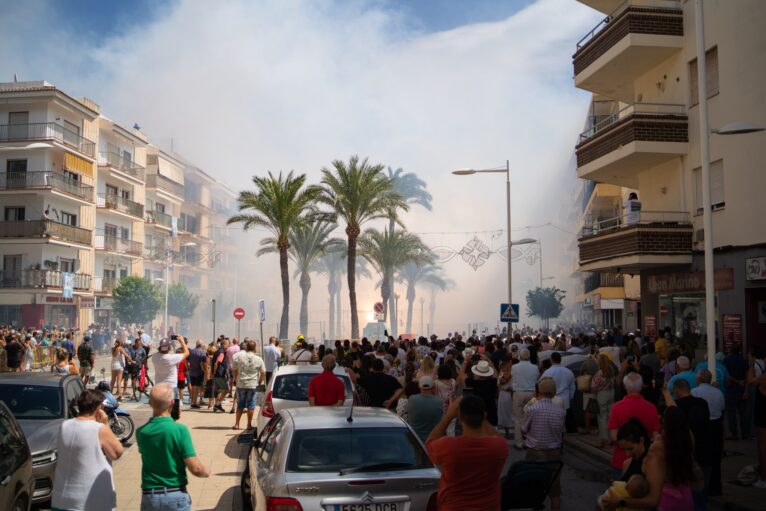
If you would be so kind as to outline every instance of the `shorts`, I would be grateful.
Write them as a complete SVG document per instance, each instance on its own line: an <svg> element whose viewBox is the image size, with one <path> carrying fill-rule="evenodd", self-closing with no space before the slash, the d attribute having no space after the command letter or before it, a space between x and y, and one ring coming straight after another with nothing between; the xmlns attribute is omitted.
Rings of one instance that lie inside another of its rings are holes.
<svg viewBox="0 0 766 511"><path fill-rule="evenodd" d="M562 453L561 449L535 449L529 448L526 452L526 459L534 461L562 461ZM550 497L561 497L560 471L550 488L548 495Z"/></svg>
<svg viewBox="0 0 766 511"><path fill-rule="evenodd" d="M227 381L225 377L217 377L213 378L214 390L216 394L223 392L227 392L229 389Z"/></svg>
<svg viewBox="0 0 766 511"><path fill-rule="evenodd" d="M16 369L20 367L21 365L21 360L19 359L9 359L8 358L7 363L8 368L12 369Z"/></svg>
<svg viewBox="0 0 766 511"><path fill-rule="evenodd" d="M79 368L79 375L82 377L89 376L93 369L89 366L82 366L82 364Z"/></svg>
<svg viewBox="0 0 766 511"><path fill-rule="evenodd" d="M178 380L177 384L177 388L180 389L184 389L186 386L186 381L184 380Z"/></svg>
<svg viewBox="0 0 766 511"><path fill-rule="evenodd" d="M236 392L237 402L237 409L247 409L251 411L255 410L256 406L256 392L254 388L237 388Z"/></svg>
<svg viewBox="0 0 766 511"><path fill-rule="evenodd" d="M127 378L138 380L140 376L140 370L141 366L134 364L130 364L126 366L124 374L124 378L129 379Z"/></svg>
<svg viewBox="0 0 766 511"><path fill-rule="evenodd" d="M190 374L189 378L190 384L193 387L199 387L203 385L204 381L204 377L203 375L197 376L191 376Z"/></svg>
<svg viewBox="0 0 766 511"><path fill-rule="evenodd" d="M205 384L205 387L203 397L206 398L213 398L214 396L214 387L213 380L207 380Z"/></svg>

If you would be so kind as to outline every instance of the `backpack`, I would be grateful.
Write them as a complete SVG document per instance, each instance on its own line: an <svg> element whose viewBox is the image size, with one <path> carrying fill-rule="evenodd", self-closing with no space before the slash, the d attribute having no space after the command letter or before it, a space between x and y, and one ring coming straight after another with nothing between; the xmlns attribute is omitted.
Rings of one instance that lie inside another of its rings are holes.
<svg viewBox="0 0 766 511"><path fill-rule="evenodd" d="M221 377L226 378L228 375L228 362L226 358L226 352L220 349L216 354L214 358L214 365L221 355L223 355L223 358L220 363L218 363L214 376L217 377Z"/></svg>

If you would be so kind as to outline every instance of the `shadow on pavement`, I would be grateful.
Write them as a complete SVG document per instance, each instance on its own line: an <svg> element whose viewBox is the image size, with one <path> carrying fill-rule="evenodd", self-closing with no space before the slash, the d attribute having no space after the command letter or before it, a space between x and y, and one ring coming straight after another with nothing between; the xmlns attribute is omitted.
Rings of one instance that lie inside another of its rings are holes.
<svg viewBox="0 0 766 511"><path fill-rule="evenodd" d="M218 502L214 508L199 509L201 511L239 511L243 508L240 489L238 485L229 488L222 494Z"/></svg>

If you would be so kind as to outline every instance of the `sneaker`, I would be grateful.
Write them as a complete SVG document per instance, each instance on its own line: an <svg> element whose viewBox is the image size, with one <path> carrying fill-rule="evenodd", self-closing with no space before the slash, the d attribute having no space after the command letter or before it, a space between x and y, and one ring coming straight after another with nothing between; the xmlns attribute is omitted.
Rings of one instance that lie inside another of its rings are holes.
<svg viewBox="0 0 766 511"><path fill-rule="evenodd" d="M759 489L766 490L766 480L757 480L752 486Z"/></svg>
<svg viewBox="0 0 766 511"><path fill-rule="evenodd" d="M201 408L200 405L196 404L193 404L189 407L192 409L199 409Z"/></svg>
<svg viewBox="0 0 766 511"><path fill-rule="evenodd" d="M225 413L225 411L221 405L216 404L213 409L214 409L215 412Z"/></svg>

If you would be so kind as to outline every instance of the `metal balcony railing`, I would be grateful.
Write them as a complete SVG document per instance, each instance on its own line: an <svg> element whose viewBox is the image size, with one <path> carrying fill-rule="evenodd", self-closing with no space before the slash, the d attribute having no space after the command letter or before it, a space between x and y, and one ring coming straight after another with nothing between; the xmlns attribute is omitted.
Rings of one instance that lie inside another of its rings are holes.
<svg viewBox="0 0 766 511"><path fill-rule="evenodd" d="M63 283L62 277L65 272L50 270L33 270L0 270L0 288L7 289L38 288L63 288ZM73 280L73 289L86 290L90 288L91 275L75 273Z"/></svg>
<svg viewBox="0 0 766 511"><path fill-rule="evenodd" d="M144 206L140 204L115 194L99 193L96 202L97 207L100 207L122 212L139 218L143 218Z"/></svg>
<svg viewBox="0 0 766 511"><path fill-rule="evenodd" d="M159 224L168 228L172 227L172 217L164 212L153 210L155 211L146 211L146 218L148 222L153 223Z"/></svg>
<svg viewBox="0 0 766 511"><path fill-rule="evenodd" d="M584 292L586 293L594 290L600 287L624 287L624 277L622 274L610 273L590 273L584 280Z"/></svg>
<svg viewBox="0 0 766 511"><path fill-rule="evenodd" d="M54 238L64 241L87 245L91 245L92 235L92 231L50 220L44 220L0 221L0 238Z"/></svg>
<svg viewBox="0 0 766 511"><path fill-rule="evenodd" d="M122 172L130 175L142 181L145 179L145 168L129 159L124 157L117 153L105 151L103 152L99 152L98 165L111 167Z"/></svg>
<svg viewBox="0 0 766 511"><path fill-rule="evenodd" d="M80 134L54 122L47 122L43 123L16 124L6 125L0 125L0 142L38 140L54 140L75 149L83 154L92 158L95 156L95 150L96 144L92 141L84 137L80 136Z"/></svg>
<svg viewBox="0 0 766 511"><path fill-rule="evenodd" d="M158 188L174 194L179 197L184 197L183 185L172 180L160 174L148 174L146 177L146 185L149 187Z"/></svg>
<svg viewBox="0 0 766 511"><path fill-rule="evenodd" d="M94 283L93 288L94 292L111 293L118 284L120 279L115 277L104 277L96 276L92 278Z"/></svg>
<svg viewBox="0 0 766 511"><path fill-rule="evenodd" d="M142 256L143 244L140 242L127 239L111 234L106 233L102 230L97 230L95 237L95 249L121 253L137 256Z"/></svg>
<svg viewBox="0 0 766 511"><path fill-rule="evenodd" d="M615 123L621 120L626 119L637 114L644 116L671 117L677 117L680 119L687 119L687 113L685 105L673 104L649 103L636 103L625 107L611 115L605 117L588 129L580 134L579 139L579 143L581 144L593 138Z"/></svg>
<svg viewBox="0 0 766 511"><path fill-rule="evenodd" d="M618 18L627 10L632 7L667 8L681 10L680 0L625 0L607 16L603 19L577 43L576 49L578 51L584 47Z"/></svg>
<svg viewBox="0 0 766 511"><path fill-rule="evenodd" d="M583 228L581 234L581 238L619 229L623 228L627 228L639 225L655 224L668 225L691 225L690 215L689 212L679 211L640 211L640 212L599 220L591 225Z"/></svg>
<svg viewBox="0 0 766 511"><path fill-rule="evenodd" d="M62 174L50 171L36 171L32 172L8 172L0 173L0 190L39 189L50 189L66 193L91 202L93 201L93 187L89 185L84 184L79 180L68 178Z"/></svg>

